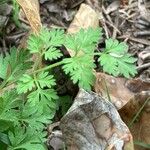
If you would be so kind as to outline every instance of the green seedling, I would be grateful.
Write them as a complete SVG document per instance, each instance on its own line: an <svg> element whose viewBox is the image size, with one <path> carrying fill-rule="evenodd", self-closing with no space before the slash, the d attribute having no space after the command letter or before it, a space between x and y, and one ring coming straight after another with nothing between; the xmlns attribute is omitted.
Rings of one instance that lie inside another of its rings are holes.
<svg viewBox="0 0 150 150"><path fill-rule="evenodd" d="M102 35L102 30L99 28L94 29L90 28L85 30L81 29L77 34L65 34L63 30L56 29L50 30L43 28L38 35L34 34L29 36L27 50L13 48L4 56L0 54L0 78L1 82L0 89L0 132L3 137L0 137L1 142L7 145L7 150L23 150L21 149L30 150L45 150L46 148L43 143L46 141L46 134L44 131L45 125L51 123L58 107L58 96L56 90L57 83L51 70L57 66L61 66L66 75L69 75L74 84L78 84L79 87L90 91L95 81L95 76L94 72L95 64L93 59L95 55L99 57L98 61L102 67L103 71L114 76L123 76L129 78L137 73L135 63L136 59L131 56L127 51L128 47L125 42L118 42L118 40L108 39L105 40L106 48L101 52L95 52L98 43ZM62 45L71 50L73 53L72 57L66 59L60 49ZM43 60L47 60L55 63L48 65L43 65ZM61 101L61 107L65 108L67 107L62 107L63 103Z"/></svg>

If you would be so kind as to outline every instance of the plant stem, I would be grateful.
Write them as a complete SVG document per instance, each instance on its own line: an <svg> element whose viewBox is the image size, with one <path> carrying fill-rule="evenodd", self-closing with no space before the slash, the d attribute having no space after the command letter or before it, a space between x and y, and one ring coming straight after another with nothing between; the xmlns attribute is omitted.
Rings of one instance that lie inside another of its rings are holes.
<svg viewBox="0 0 150 150"><path fill-rule="evenodd" d="M95 52L94 55L102 55L102 53L100 52Z"/></svg>
<svg viewBox="0 0 150 150"><path fill-rule="evenodd" d="M33 71L34 70L40 69L42 62L42 55L39 53L38 52L35 56L35 62L33 67Z"/></svg>
<svg viewBox="0 0 150 150"><path fill-rule="evenodd" d="M32 71L32 75L34 73L39 73L39 72L48 70L61 65L63 64L63 61L62 61L55 63L46 67L36 70L33 72Z"/></svg>
<svg viewBox="0 0 150 150"><path fill-rule="evenodd" d="M150 98L147 98L142 106L136 114L131 121L129 125L129 128L131 128L131 127L135 121L142 111L144 107L148 102L150 99Z"/></svg>

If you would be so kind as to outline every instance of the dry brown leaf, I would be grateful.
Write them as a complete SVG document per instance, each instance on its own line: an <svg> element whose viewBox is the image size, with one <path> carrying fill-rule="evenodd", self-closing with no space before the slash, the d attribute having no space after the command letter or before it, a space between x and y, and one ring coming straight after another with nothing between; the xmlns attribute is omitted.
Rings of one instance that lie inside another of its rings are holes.
<svg viewBox="0 0 150 150"><path fill-rule="evenodd" d="M142 80L140 78L128 80L124 78L114 77L110 75L108 75L104 73L96 73L96 82L94 86L95 91L101 96L107 99L109 98L108 95L109 94L111 101L116 107L118 109L122 108L125 105L131 100L138 96L141 97L145 96L146 97L150 96L148 94L148 93L150 90L150 83Z"/></svg>
<svg viewBox="0 0 150 150"><path fill-rule="evenodd" d="M81 5L77 13L74 18L74 19L70 25L68 29L68 33L75 33L81 29L81 28L85 28L83 29L90 27L98 27L99 25L99 20L98 15L90 6L85 4L81 4Z"/></svg>
<svg viewBox="0 0 150 150"><path fill-rule="evenodd" d="M147 99L150 98L150 83L142 80L143 79L137 78L138 79L127 80L123 78L116 78L112 76L104 74L105 73L97 73L97 80L95 86L95 90L98 94L104 98L108 99L108 95L107 95L109 92L110 99L111 97L111 102L115 105L117 109L121 109L119 111L121 117L126 124L130 124L130 123L134 116L135 116L142 106ZM150 128L149 124L150 120L150 101L149 101L142 111L141 115L138 117L138 121L135 122L130 130L135 140L141 141L148 144L150 143ZM146 149L138 148L136 145L136 150L144 150ZM107 89L108 91L108 93L107 94Z"/></svg>
<svg viewBox="0 0 150 150"><path fill-rule="evenodd" d="M129 101L123 108L119 110L119 112L123 120L126 124L131 124L131 122L136 114L137 114L145 102L149 97L150 99L150 83L142 80L138 78L139 79L128 80L126 83L126 87L135 94L134 98ZM150 144L150 124L149 126L150 118L150 100L149 100L139 115L136 120L131 127L130 130L132 134L135 141L140 141L147 144ZM138 150L145 150L147 149L137 146L135 146L135 149Z"/></svg>
<svg viewBox="0 0 150 150"><path fill-rule="evenodd" d="M33 0L35 1L31 0L17 0L18 4L20 5L24 12L28 21L29 21L29 23L33 31L33 32L38 33L42 26L39 12L39 5L38 0Z"/></svg>
<svg viewBox="0 0 150 150"><path fill-rule="evenodd" d="M139 115L136 119L136 120L132 125L130 128L130 130L133 136L133 138L135 141L139 141L144 143L146 144L150 144L150 124L149 126L150 118L150 100L143 109ZM147 99L147 97L150 97L150 95L148 96L136 96L136 98L131 100L130 102L126 104L123 108L119 110L121 117L125 123L130 125L134 117L141 108L143 104ZM144 148L140 147L136 145L135 146L135 150L147 150Z"/></svg>
<svg viewBox="0 0 150 150"><path fill-rule="evenodd" d="M114 105L96 94L92 92L87 92L81 89L80 90L73 104L67 113L62 119L60 123L60 126L68 149L71 150L106 150L104 149L111 150L134 150L133 145L132 136L126 125L123 123Z"/></svg>
<svg viewBox="0 0 150 150"><path fill-rule="evenodd" d="M111 99L111 101L116 107L118 109L122 108L129 100L130 102L130 99L134 97L134 93L128 89L125 85L126 83L126 79L122 78L118 78L108 75L104 73L97 73L96 76L96 82L94 87L96 92L97 93L101 96L107 99L108 99L108 93ZM107 94L107 90L108 88L108 92Z"/></svg>

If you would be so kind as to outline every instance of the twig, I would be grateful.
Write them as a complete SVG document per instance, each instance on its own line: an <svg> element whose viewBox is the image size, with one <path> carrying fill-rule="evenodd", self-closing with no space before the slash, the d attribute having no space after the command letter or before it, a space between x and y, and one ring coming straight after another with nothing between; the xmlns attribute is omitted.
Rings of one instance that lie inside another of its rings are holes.
<svg viewBox="0 0 150 150"><path fill-rule="evenodd" d="M150 67L150 63L147 63L142 65L137 67L136 69L139 71L146 68Z"/></svg>
<svg viewBox="0 0 150 150"><path fill-rule="evenodd" d="M132 41L133 41L147 45L149 45L150 47L150 41L145 39L141 39L132 37L129 36L131 35L124 35L117 38L122 39L126 39L127 38Z"/></svg>
<svg viewBox="0 0 150 150"><path fill-rule="evenodd" d="M134 36L136 37L141 36L150 36L150 31L148 30L143 30L145 31L134 32Z"/></svg>
<svg viewBox="0 0 150 150"><path fill-rule="evenodd" d="M106 38L109 38L109 35L108 30L110 29L108 29L106 24L104 20L103 24L103 28L105 32Z"/></svg>
<svg viewBox="0 0 150 150"><path fill-rule="evenodd" d="M111 19L112 18L108 15L104 6L102 6L103 13L105 14L106 18L107 18L106 23L112 27L120 34L121 34L121 33L117 27L116 27ZM107 20L108 20L108 21L107 22Z"/></svg>
<svg viewBox="0 0 150 150"><path fill-rule="evenodd" d="M112 27L120 34L121 34L121 30L120 32L119 29L109 22L107 20L106 23Z"/></svg>
<svg viewBox="0 0 150 150"><path fill-rule="evenodd" d="M116 28L113 28L113 34L112 34L113 39L115 39L117 35L118 24L119 25L119 16L118 15L115 17L115 26ZM117 28L117 29L116 28Z"/></svg>

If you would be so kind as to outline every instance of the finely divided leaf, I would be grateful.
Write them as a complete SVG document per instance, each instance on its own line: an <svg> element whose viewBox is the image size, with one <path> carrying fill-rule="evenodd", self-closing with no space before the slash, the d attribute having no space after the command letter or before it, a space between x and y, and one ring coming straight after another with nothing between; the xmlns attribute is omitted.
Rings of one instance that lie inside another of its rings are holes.
<svg viewBox="0 0 150 150"><path fill-rule="evenodd" d="M108 39L105 41L106 45L105 52L109 52L114 53L119 55L120 54L121 55L125 53L127 53L128 49L128 45L124 42L120 42L119 44L119 41L115 39L110 39L112 38Z"/></svg>
<svg viewBox="0 0 150 150"><path fill-rule="evenodd" d="M39 35L32 34L31 36L30 34L28 41L27 42L28 46L27 47L31 54L32 53L40 53L41 48L43 48L42 45L43 47L43 42L40 37Z"/></svg>
<svg viewBox="0 0 150 150"><path fill-rule="evenodd" d="M32 129L28 128L26 129L22 127L16 126L14 131L9 131L8 135L9 137L10 142L11 142L9 146L8 145L8 150L24 149L27 150L37 150L35 149L41 150L45 150L45 148L42 142L46 141L45 140L45 136L46 136L44 132L43 135L40 133L36 131L31 128Z"/></svg>
<svg viewBox="0 0 150 150"><path fill-rule="evenodd" d="M21 77L23 78L20 78L17 86L17 90L18 94L23 93L27 93L25 92L30 91L35 87L34 78L26 74L25 74Z"/></svg>
<svg viewBox="0 0 150 150"><path fill-rule="evenodd" d="M89 54L93 53L97 45L100 38L101 38L102 34L101 28L95 28L97 29L92 28L88 28L87 30L80 29L82 30L78 33L77 34L79 38L78 41L79 44L81 41L80 48L84 53L88 53Z"/></svg>
<svg viewBox="0 0 150 150"><path fill-rule="evenodd" d="M6 130L10 127L11 127L15 124L16 124L18 120L17 117L19 114L17 110L15 109L18 107L19 107L22 101L18 98L17 93L17 92L13 90L9 92L5 92L2 96L1 98L0 96L0 132L2 132Z"/></svg>
<svg viewBox="0 0 150 150"><path fill-rule="evenodd" d="M93 70L95 66L93 62L93 58L92 57L88 55L83 55L85 56L77 57L67 58L62 61L64 62L63 69L66 74L70 74L71 78L72 79L74 84L77 83L78 83L80 87L88 90L92 87L90 86L93 85L95 78L94 73L93 75Z"/></svg>
<svg viewBox="0 0 150 150"><path fill-rule="evenodd" d="M122 58L118 59L118 69L121 75L122 74L124 77L129 78L131 77L129 76L135 76L135 74L137 74L136 66L132 63L127 63L126 60L127 59L128 62L132 62L133 58L131 57L132 58L129 57L127 58L124 58L120 59Z"/></svg>
<svg viewBox="0 0 150 150"><path fill-rule="evenodd" d="M56 29L52 29L50 32L50 46L56 47L61 46L62 46L62 45L64 42L64 30Z"/></svg>
<svg viewBox="0 0 150 150"><path fill-rule="evenodd" d="M53 110L56 110L56 101L58 98L56 91L52 89L38 89L35 91L31 92L28 96L28 102L30 102L32 106L39 107L37 108L43 112L49 110L50 113L51 109L54 114Z"/></svg>
<svg viewBox="0 0 150 150"><path fill-rule="evenodd" d="M63 56L61 52L59 51L61 50L59 50L54 47L50 47L47 51L44 52L45 60L52 60L60 58L62 56Z"/></svg>
<svg viewBox="0 0 150 150"><path fill-rule="evenodd" d="M119 74L117 66L117 62L115 58L108 54L103 54L99 57L98 61L101 63L99 64L103 66L103 71L113 75L116 76Z"/></svg>
<svg viewBox="0 0 150 150"><path fill-rule="evenodd" d="M82 29L77 33L73 35L72 33L72 35L68 35L66 36L65 45L66 47L76 52L77 54L80 50L81 51L85 53L89 53L87 54L93 53L96 46L98 42L101 37L102 33L101 32L101 28L95 28L97 29L90 28L85 30Z"/></svg>
<svg viewBox="0 0 150 150"><path fill-rule="evenodd" d="M11 48L10 51L10 53L6 53L6 54L5 58L1 53L0 58L0 70L1 68L0 74L0 78L5 79L7 78L7 81L14 80L15 80L21 76L26 70L30 68L32 63L29 60L30 56L27 51L21 49Z"/></svg>
<svg viewBox="0 0 150 150"><path fill-rule="evenodd" d="M0 56L0 78L5 79L7 75L8 64L8 60L7 62L6 60L2 54Z"/></svg>
<svg viewBox="0 0 150 150"><path fill-rule="evenodd" d="M49 44L50 36L50 32L48 28L41 28L39 35L39 39L44 43L42 44L46 46L44 47L42 48L47 48Z"/></svg>
<svg viewBox="0 0 150 150"><path fill-rule="evenodd" d="M59 49L58 51L58 47L62 46L62 45L64 42L64 32L63 30L55 29L49 30L45 28L42 28L39 34L37 35L33 34L29 37L28 44L28 49L29 49L31 53L41 53L39 54L44 55L44 57L47 61L48 59L51 60L56 59L61 57L62 55L60 51Z"/></svg>
<svg viewBox="0 0 150 150"><path fill-rule="evenodd" d="M38 74L37 77L37 81L39 84L41 88L47 87L51 88L52 86L56 85L55 80L53 75L49 75L49 73L47 72L42 72Z"/></svg>
<svg viewBox="0 0 150 150"><path fill-rule="evenodd" d="M64 42L64 30L58 29L53 29L49 30L45 28L42 28L39 34L39 38L40 38L42 42L43 40L43 48L47 49L51 47L57 47L62 46L62 45Z"/></svg>
<svg viewBox="0 0 150 150"><path fill-rule="evenodd" d="M41 53L42 55L42 51L43 49L47 49L49 46L50 35L50 31L48 29L44 28L42 28L39 33L38 35L34 33L30 35L28 41L27 40L28 45L27 47L31 54L32 53Z"/></svg>
<svg viewBox="0 0 150 150"><path fill-rule="evenodd" d="M34 129L33 130L35 130L35 129L41 131L42 131L45 125L45 124L50 123L51 123L51 122L50 118L51 120L53 116L50 115L52 114L47 115L42 112L38 110L36 106L31 105L31 103L26 103L22 110L21 111L19 118L20 121L25 122L23 123L27 125L25 126L28 126Z"/></svg>
<svg viewBox="0 0 150 150"><path fill-rule="evenodd" d="M21 77L23 78L20 78L17 86L17 90L19 94L22 93L27 93L25 92L30 91L34 88L40 88L35 86L37 86L38 85L34 83L38 83L40 87L41 88L47 87L51 88L52 86L56 85L55 80L53 77L53 75L49 75L49 73L47 72L42 72L40 73L34 78L31 76L27 74L25 74Z"/></svg>
<svg viewBox="0 0 150 150"><path fill-rule="evenodd" d="M101 55L99 59L98 59L100 63L103 67L103 70L106 72L115 76L122 75L127 78L131 77L129 76L133 76L137 73L136 69L136 66L132 63L135 63L136 59L131 56L131 55L127 53L127 50L128 46L123 42L119 43L117 40L109 39L107 40L106 41L106 48Z"/></svg>

